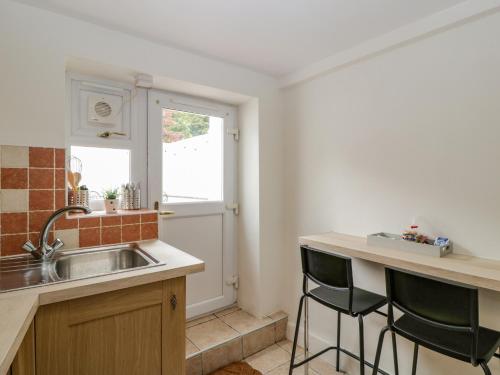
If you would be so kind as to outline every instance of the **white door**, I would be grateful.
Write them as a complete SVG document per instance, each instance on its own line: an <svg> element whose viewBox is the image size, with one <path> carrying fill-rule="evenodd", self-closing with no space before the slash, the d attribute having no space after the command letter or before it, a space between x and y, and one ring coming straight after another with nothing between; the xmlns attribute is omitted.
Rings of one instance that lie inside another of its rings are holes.
<svg viewBox="0 0 500 375"><path fill-rule="evenodd" d="M148 155L149 199L152 207L158 201L160 213L172 211L173 215L160 215L159 234L161 240L189 253L205 262L205 272L187 276L187 317L199 315L231 304L236 301L235 281L236 277L236 242L235 211L231 208L236 200L236 141L234 133L236 112L233 107L186 96L151 89L148 99Z"/></svg>

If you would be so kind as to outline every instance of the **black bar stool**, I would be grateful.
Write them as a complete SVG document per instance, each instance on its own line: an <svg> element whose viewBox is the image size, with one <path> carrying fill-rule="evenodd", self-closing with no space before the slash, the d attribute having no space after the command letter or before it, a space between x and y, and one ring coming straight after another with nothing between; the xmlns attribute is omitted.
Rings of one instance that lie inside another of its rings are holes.
<svg viewBox="0 0 500 375"><path fill-rule="evenodd" d="M412 375L416 374L419 345L453 358L468 362L475 366L481 366L485 374L491 375L487 363L494 356L500 357L496 352L500 345L500 332L478 326L478 289L469 286L454 284L398 270L385 268L388 305L388 324L380 333L373 374L375 374L378 366L385 333L389 330L402 336L414 343L414 351L412 369ZM393 308L395 307L403 313L402 317L394 321Z"/></svg>
<svg viewBox="0 0 500 375"><path fill-rule="evenodd" d="M376 310L386 304L386 297L359 288L353 287L352 268L351 259L325 252L305 246L301 246L301 252L303 276L303 294L300 300L293 344L292 355L289 371L291 375L294 369L305 364L307 373L308 362L330 350L336 350L336 370L339 371L339 361L341 352L355 359L360 361L360 374L364 375L364 364L373 368L373 365L364 359L364 340L363 317L373 312L386 316L387 315ZM308 298L336 311L337 311L337 345L324 349L308 358ZM360 353L359 357L340 346L341 313L358 318L359 329ZM298 363L294 363L303 304L305 305L304 330L304 348L307 357ZM397 358L395 338L393 333L393 344L395 373L398 374ZM309 291L308 286L308 279L320 286ZM388 375L384 370L378 370L381 374Z"/></svg>

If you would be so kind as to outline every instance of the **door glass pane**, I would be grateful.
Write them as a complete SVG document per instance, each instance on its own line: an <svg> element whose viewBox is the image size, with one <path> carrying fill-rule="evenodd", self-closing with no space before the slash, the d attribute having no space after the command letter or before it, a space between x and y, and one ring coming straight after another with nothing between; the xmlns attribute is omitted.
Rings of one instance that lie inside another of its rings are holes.
<svg viewBox="0 0 500 375"><path fill-rule="evenodd" d="M223 118L192 113L177 111L163 108L162 113L163 145L163 172L162 191L163 203L213 201L223 201Z"/></svg>

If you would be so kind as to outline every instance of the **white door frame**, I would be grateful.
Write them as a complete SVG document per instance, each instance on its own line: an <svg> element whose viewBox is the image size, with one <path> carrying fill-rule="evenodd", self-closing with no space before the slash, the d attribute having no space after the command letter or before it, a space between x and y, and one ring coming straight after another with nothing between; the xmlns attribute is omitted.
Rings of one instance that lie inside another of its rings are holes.
<svg viewBox="0 0 500 375"><path fill-rule="evenodd" d="M227 207L237 201L237 175L236 171L237 161L237 155L236 142L233 136L228 130L236 128L236 108L231 106L185 95L158 90L149 90L148 95L148 188L149 206L153 208L156 201L160 202L159 209L175 211L175 216L160 216L160 220L170 220L174 218L222 214L223 226L222 266L223 272L223 295L217 298L188 306L187 314L189 317L199 315L231 304L236 301L236 289L232 282L237 274L236 248L237 244L236 220L233 210ZM161 114L162 108L166 108L176 110L220 117L224 119L223 164L223 202L215 201L184 203L172 203L162 204L162 137ZM160 221L160 237L162 226Z"/></svg>

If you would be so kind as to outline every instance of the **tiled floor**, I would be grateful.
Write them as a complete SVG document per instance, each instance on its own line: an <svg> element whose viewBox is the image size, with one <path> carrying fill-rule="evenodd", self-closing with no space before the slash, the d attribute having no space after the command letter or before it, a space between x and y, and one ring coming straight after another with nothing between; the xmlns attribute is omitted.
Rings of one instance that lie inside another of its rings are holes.
<svg viewBox="0 0 500 375"><path fill-rule="evenodd" d="M287 315L281 312L259 319L242 310L235 306L216 313L186 322L186 341L187 375L199 375L206 374L230 363L244 359L284 339L287 325Z"/></svg>
<svg viewBox="0 0 500 375"><path fill-rule="evenodd" d="M247 362L253 367L261 372L265 375L288 375L292 344L291 341L284 340L272 346L253 355L245 360ZM329 375L344 374L342 373L337 373L334 366L319 358L317 358L309 363L309 375ZM297 360L303 359L303 349L299 347L296 356ZM294 374L299 375L303 375L303 366L294 370Z"/></svg>
<svg viewBox="0 0 500 375"><path fill-rule="evenodd" d="M266 375L275 375L288 374L288 369L291 353L292 343L285 339L287 316L281 312L259 319L236 307L232 307L225 310L187 322L186 335L187 375L198 375L207 374L223 366L243 359L256 369ZM330 375L337 374L334 367L319 358L310 362L310 375ZM303 349L299 347L296 354L297 359L303 358L304 353ZM294 369L294 374L303 375L303 368Z"/></svg>

